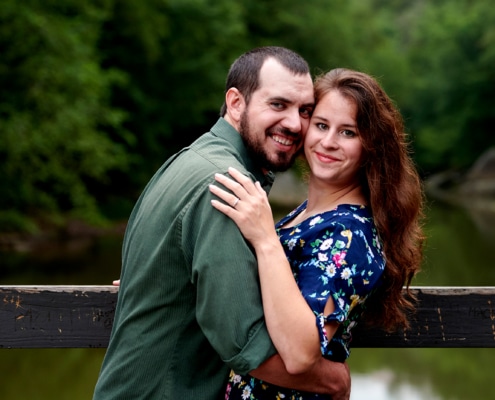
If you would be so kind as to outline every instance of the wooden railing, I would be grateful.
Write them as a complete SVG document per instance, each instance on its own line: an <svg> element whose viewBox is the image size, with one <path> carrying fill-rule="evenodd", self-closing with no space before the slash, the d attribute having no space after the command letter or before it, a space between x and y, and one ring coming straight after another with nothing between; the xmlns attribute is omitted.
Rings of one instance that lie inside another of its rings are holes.
<svg viewBox="0 0 495 400"><path fill-rule="evenodd" d="M0 348L68 348L107 347L114 315L118 292L118 287L110 286L0 286ZM368 330L358 326L354 331L352 343L353 347L440 347L448 348L459 347L495 347L495 287L416 287L412 289L417 295L419 302L409 330L388 334L376 329Z"/></svg>

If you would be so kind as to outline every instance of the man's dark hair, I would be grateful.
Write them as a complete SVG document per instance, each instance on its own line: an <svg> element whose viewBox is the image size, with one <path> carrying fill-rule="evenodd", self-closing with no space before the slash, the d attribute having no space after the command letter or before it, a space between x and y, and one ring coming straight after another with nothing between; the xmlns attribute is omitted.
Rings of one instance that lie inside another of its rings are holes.
<svg viewBox="0 0 495 400"><path fill-rule="evenodd" d="M259 86L259 72L267 58L273 58L296 75L302 75L310 73L309 65L301 56L293 51L283 47L275 46L266 46L253 49L241 55L231 66L226 80L225 93L232 87L236 87L244 97L246 104L249 104L253 92L257 90ZM219 115L223 117L226 113L226 105L224 101Z"/></svg>

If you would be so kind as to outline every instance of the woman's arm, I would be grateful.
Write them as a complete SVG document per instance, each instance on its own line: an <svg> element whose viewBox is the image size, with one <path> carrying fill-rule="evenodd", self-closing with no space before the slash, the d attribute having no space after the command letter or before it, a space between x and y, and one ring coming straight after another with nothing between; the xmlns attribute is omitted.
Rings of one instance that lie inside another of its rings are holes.
<svg viewBox="0 0 495 400"><path fill-rule="evenodd" d="M271 209L265 192L258 182L254 183L235 169L228 170L236 182L223 175L216 175L216 180L234 193L227 192L214 185L210 187L210 191L226 203L214 200L211 205L235 221L246 239L253 245L257 258L265 318L270 336L289 373L298 374L311 370L321 357L320 343L315 315L301 294L293 275L282 246L275 231ZM326 324L326 332L329 340L337 330L337 323ZM334 308L333 301L329 300L325 309L325 315L330 314Z"/></svg>

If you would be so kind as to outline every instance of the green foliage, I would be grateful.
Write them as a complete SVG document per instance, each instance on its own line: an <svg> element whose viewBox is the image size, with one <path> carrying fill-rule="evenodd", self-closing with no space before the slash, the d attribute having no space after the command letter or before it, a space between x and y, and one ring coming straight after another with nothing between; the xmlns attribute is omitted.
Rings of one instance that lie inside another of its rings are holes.
<svg viewBox="0 0 495 400"><path fill-rule="evenodd" d="M495 62L495 54L493 48L495 44L495 10L490 1L444 1L426 2L417 8L413 23L408 46L412 75L411 84L412 92L407 102L411 117L410 126L416 133L418 162L427 170L436 170L448 168L466 168L489 146L495 144L495 138L490 133L495 122L493 107L495 96L495 76L493 66Z"/></svg>
<svg viewBox="0 0 495 400"><path fill-rule="evenodd" d="M241 21L241 6L232 1L169 1L153 0L142 2L125 0L114 2L111 9L112 17L107 20L99 44L100 50L104 56L104 65L120 69L133 78L124 85L114 88L113 104L132 113L132 117L126 122L126 126L135 136L137 145L134 150L141 164L132 178L139 190L155 169L169 156L179 148L193 141L216 119L221 105L224 82L230 64L244 49L242 45L246 32Z"/></svg>
<svg viewBox="0 0 495 400"><path fill-rule="evenodd" d="M32 234L37 233L38 229L36 225L30 219L20 212L16 210L0 210L0 232L18 232Z"/></svg>
<svg viewBox="0 0 495 400"><path fill-rule="evenodd" d="M230 63L244 51L259 45L282 45L296 50L308 60L315 75L335 67L347 67L365 71L376 77L401 109L415 146L417 162L425 173L471 165L484 148L495 143L491 130L494 122L495 76L495 10L489 0L444 0L411 2L404 0L309 0L303 3L295 0L241 0L234 2L227 0L111 0L80 2L73 0L5 0L0 9L0 153L0 210L15 210L23 215L66 214L97 220L101 214L124 217L151 175L166 158L207 130L216 119L223 100L223 86Z"/></svg>
<svg viewBox="0 0 495 400"><path fill-rule="evenodd" d="M105 11L87 3L65 1L62 6L55 2L18 1L10 0L3 3L0 9L0 45L2 56L0 60L0 135L0 158L1 190L0 205L3 209L14 207L22 212L67 211L77 210L96 211L95 201L86 187L86 182L91 180L104 181L108 170L125 167L127 160L121 146L113 141L105 129L118 133L124 113L110 107L107 101L110 85L121 77L119 73L102 70L94 46Z"/></svg>

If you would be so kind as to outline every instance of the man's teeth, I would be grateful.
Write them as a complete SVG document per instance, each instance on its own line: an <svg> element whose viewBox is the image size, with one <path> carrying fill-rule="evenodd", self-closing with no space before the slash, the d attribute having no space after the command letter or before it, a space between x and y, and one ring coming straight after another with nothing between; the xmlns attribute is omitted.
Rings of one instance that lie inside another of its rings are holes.
<svg viewBox="0 0 495 400"><path fill-rule="evenodd" d="M277 142L284 145L292 145L293 143L293 141L287 138L277 136L273 136L273 139Z"/></svg>

